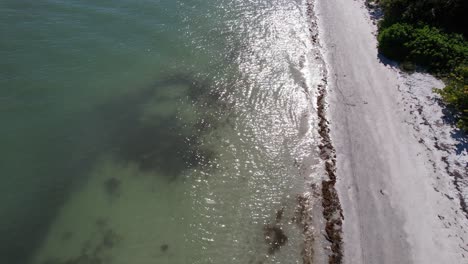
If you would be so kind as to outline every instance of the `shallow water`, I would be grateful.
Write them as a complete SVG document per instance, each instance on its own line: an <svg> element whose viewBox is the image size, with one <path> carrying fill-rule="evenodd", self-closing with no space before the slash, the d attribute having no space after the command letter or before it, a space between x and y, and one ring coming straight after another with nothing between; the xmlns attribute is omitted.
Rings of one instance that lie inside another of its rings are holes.
<svg viewBox="0 0 468 264"><path fill-rule="evenodd" d="M257 1L228 0L54 1L5 0L0 3L0 117L2 121L0 143L0 263L61 263L302 263L302 229L292 221L297 197L318 179L315 172L318 167L315 109L315 88L322 76L322 67L316 58L318 50L311 43L306 1L271 0ZM264 240L271 226L280 226L287 237L278 250Z"/></svg>

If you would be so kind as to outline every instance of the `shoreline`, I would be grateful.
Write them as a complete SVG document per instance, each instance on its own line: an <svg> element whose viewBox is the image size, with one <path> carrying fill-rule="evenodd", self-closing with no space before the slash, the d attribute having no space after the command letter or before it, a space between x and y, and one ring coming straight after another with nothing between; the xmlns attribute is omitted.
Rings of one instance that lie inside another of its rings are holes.
<svg viewBox="0 0 468 264"><path fill-rule="evenodd" d="M461 212L460 204L453 198L457 193L452 180L461 178L450 176L453 172L463 175L463 162L468 160L466 152L459 154L455 153L456 140L450 137L453 127L436 121L443 116L441 107L433 102L437 96L432 95L432 87L440 85L440 81L426 74L419 73L407 75L391 65L382 62L377 51L376 28L363 1L348 2L343 0L327 1L316 0L314 8L319 27L319 38L322 46L328 74L327 97L331 136L337 155L337 188L344 214L343 229L343 245L344 263L460 263L468 259L468 250L464 241L468 241L468 221ZM442 146L450 146L446 156L436 149L442 142ZM459 194L462 202L464 194Z"/></svg>
<svg viewBox="0 0 468 264"><path fill-rule="evenodd" d="M313 193L320 197L317 201L319 205L316 210L320 209L320 213L316 212L323 220L318 221L313 219L317 215L305 217L301 213L303 221L305 240L303 254L303 263L307 264L315 262L321 262L333 264L339 264L343 263L343 212L337 190L336 159L336 153L330 133L329 110L329 105L327 101L328 93L328 73L324 50L319 35L318 18L316 14L316 0L309 0L306 2L307 10L307 14L310 19L310 29L309 27L311 41L318 49L315 59L321 67L321 80L315 93L316 115L318 122L317 134L319 141L317 153L321 162L320 176L321 181L311 186ZM304 211L306 207L310 207L308 196L302 196L298 197L298 211ZM307 243L312 229L320 230L320 232L313 232L318 243L314 245L321 248L313 248L311 243Z"/></svg>

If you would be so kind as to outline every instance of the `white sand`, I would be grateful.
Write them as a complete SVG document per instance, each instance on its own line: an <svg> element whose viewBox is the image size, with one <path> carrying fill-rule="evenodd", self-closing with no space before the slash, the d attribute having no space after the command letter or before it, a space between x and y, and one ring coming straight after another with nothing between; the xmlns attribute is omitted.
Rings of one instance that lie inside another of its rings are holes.
<svg viewBox="0 0 468 264"><path fill-rule="evenodd" d="M383 64L378 58L375 35L376 28L362 1L338 0L318 0L315 8L319 19L320 35L329 69L329 102L332 136L337 153L338 170L336 175L339 179L338 188L344 212L344 247L345 263L468 263L468 222L460 207L459 193L453 183L454 178L447 173L446 166L452 173L455 169L466 178L467 151L456 153L455 145L461 141L451 137L452 127L442 121L442 108L435 103L436 96L431 92L433 87L441 87L441 82L427 75L417 74L408 76L392 66ZM459 181L461 191L467 186ZM447 162L442 161L442 157L447 157ZM441 142L444 149L440 150Z"/></svg>

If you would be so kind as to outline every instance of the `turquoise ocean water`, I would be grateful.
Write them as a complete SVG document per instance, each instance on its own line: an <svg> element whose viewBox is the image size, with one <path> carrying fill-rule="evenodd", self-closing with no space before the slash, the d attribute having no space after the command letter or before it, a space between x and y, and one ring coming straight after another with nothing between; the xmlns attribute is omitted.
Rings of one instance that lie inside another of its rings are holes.
<svg viewBox="0 0 468 264"><path fill-rule="evenodd" d="M292 221L297 197L313 181L317 164L316 151L314 88L321 78L322 70L315 60L317 49L310 40L310 24L306 0L35 0L1 0L0 8L0 263L17 264L178 263L301 263L302 230ZM265 227L279 222L277 212L285 212L280 224L288 238L280 249L273 251L265 238Z"/></svg>

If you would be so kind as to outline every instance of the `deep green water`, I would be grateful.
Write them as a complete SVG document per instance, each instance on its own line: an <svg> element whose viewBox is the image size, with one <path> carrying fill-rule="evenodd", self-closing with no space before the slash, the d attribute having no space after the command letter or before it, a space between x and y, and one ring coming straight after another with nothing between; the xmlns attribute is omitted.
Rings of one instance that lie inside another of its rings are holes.
<svg viewBox="0 0 468 264"><path fill-rule="evenodd" d="M314 178L316 145L314 110L314 90L321 77L321 66L314 63L315 49L310 40L310 23L305 0L173 0L54 0L1 0L0 8L0 263L18 264L105 263L301 263L302 230L291 222L296 198ZM286 219L280 224L288 236L287 242L278 252L270 253L264 237L264 226L275 222L275 215L283 207Z"/></svg>

